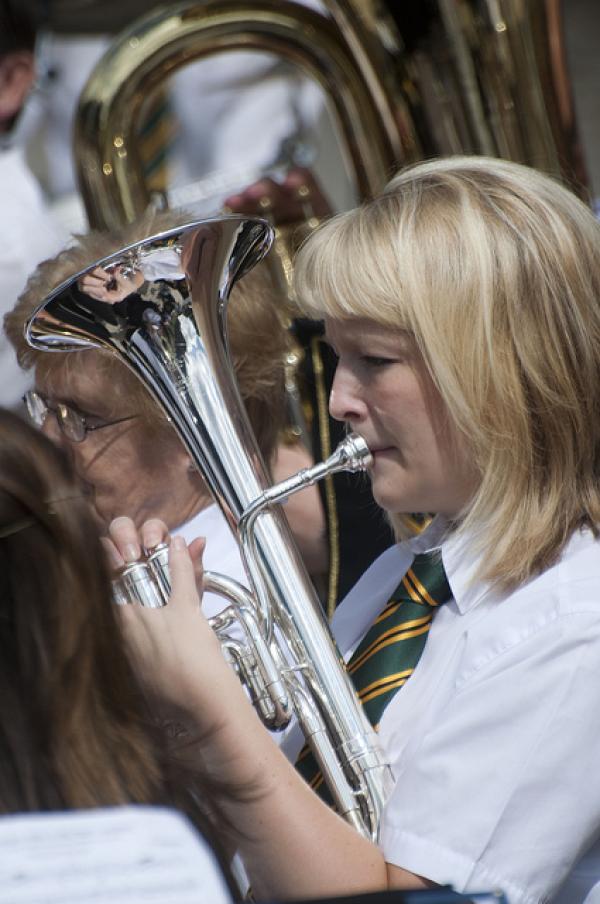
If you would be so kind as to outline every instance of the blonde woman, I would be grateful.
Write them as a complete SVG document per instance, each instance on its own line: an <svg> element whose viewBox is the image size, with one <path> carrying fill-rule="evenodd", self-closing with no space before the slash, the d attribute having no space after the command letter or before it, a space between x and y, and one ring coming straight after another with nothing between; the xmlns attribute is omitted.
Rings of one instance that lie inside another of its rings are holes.
<svg viewBox="0 0 600 904"><path fill-rule="evenodd" d="M160 691L186 706L209 740L204 761L222 778L259 787L253 799L231 805L230 816L243 835L242 852L256 894L268 898L324 896L384 888L421 888L450 882L459 892L501 887L512 904L583 901L600 874L594 846L600 831L600 731L600 539L600 226L582 202L548 177L519 165L485 158L455 158L419 164L400 173L380 197L325 224L306 244L297 263L297 293L308 315L325 317L327 337L340 357L330 401L331 413L365 437L375 456L370 472L374 497L389 514L403 539L377 560L337 611L337 637L354 677L376 649L386 650L385 671L362 696L366 709L378 700L386 703L374 718L396 782L385 809L379 847L360 837L316 796L262 730L198 611L191 560L177 570L174 604L159 612L129 608L122 614L142 665L149 659L162 679ZM131 523L121 518L111 526L116 562L140 541ZM361 640L414 602L421 614L361 649ZM422 511L438 515L424 534L407 538L406 513ZM401 659L407 634L428 639L410 665ZM417 571L417 555L438 573L435 594ZM170 643L170 636L184 637L192 649L204 644L203 661ZM142 529L146 546L160 539L165 528L153 521ZM201 544L189 548L197 572ZM379 695L380 685L393 679L389 694Z"/></svg>

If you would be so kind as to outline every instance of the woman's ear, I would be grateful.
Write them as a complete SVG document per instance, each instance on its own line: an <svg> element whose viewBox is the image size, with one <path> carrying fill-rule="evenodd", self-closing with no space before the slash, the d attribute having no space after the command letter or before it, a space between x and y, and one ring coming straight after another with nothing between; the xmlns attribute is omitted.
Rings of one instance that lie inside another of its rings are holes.
<svg viewBox="0 0 600 904"><path fill-rule="evenodd" d="M20 111L33 84L36 75L34 55L29 51L21 50L8 53L0 59L0 132L6 130Z"/></svg>

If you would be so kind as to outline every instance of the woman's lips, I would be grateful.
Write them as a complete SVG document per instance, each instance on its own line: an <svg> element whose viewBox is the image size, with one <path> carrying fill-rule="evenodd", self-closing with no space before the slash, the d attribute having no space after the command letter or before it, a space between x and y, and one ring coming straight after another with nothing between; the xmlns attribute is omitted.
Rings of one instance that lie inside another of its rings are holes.
<svg viewBox="0 0 600 904"><path fill-rule="evenodd" d="M386 457L394 452L394 447L384 447L380 448L371 449L371 454L373 458L373 464L376 464L378 460Z"/></svg>
<svg viewBox="0 0 600 904"><path fill-rule="evenodd" d="M393 451L393 447L383 447L379 448L371 449L371 454L374 456L382 455Z"/></svg>

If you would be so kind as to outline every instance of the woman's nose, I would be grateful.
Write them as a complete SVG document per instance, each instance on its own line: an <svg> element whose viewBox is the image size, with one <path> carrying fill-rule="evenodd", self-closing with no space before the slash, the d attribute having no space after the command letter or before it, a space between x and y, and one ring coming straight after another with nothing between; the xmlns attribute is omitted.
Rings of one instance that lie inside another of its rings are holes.
<svg viewBox="0 0 600 904"><path fill-rule="evenodd" d="M71 446L72 446L59 426L55 413L49 410L40 429L46 437L66 451L70 456L72 453Z"/></svg>
<svg viewBox="0 0 600 904"><path fill-rule="evenodd" d="M344 366L338 363L329 397L329 411L332 417L337 420L350 422L351 424L359 422L365 413L366 409L354 377L348 372Z"/></svg>

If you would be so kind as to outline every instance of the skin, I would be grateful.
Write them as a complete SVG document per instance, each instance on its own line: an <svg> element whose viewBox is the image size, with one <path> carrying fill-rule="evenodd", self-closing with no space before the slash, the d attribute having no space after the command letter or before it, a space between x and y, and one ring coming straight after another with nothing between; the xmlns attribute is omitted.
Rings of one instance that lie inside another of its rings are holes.
<svg viewBox="0 0 600 904"><path fill-rule="evenodd" d="M452 428L442 400L413 342L406 333L391 331L366 318L349 321L326 321L326 336L339 357L330 399L330 413L334 418L344 421L367 441L374 458L370 473L374 498L386 511L397 513L425 512L440 513L452 520L467 504L477 484L477 473L470 459L463 440Z"/></svg>
<svg viewBox="0 0 600 904"><path fill-rule="evenodd" d="M138 271L128 277L123 276L121 268L117 267L112 273L100 267L96 267L84 275L79 282L79 289L97 300L113 304L124 299L134 292L143 284L144 280L142 272Z"/></svg>
<svg viewBox="0 0 600 904"><path fill-rule="evenodd" d="M66 450L89 498L100 529L104 534L113 518L126 513L139 528L151 516L161 517L171 531L186 522L212 503L212 497L186 451L173 431L162 431L158 440L156 433L148 429L141 417L90 432L82 443L71 443L59 429L54 416L48 416L42 431ZM77 365L68 367L39 365L36 370L36 389L53 404L64 402L76 408L91 424L118 419L135 413L127 399L115 393L114 386L104 369L99 368L99 355L92 350L81 354ZM327 545L325 539L325 521L317 486L312 486L296 494L287 501L284 509L309 573L317 577L327 571ZM313 463L311 456L301 444L279 447L273 462L274 481L280 481ZM117 381L119 364L114 364Z"/></svg>
<svg viewBox="0 0 600 904"><path fill-rule="evenodd" d="M55 417L49 415L43 427L44 432L67 451L92 505L95 516L104 533L116 515L126 512L138 527L152 515L159 515L171 530L184 523L210 503L210 497L198 472L190 470L191 460L174 434L157 440L156 435L146 427L141 417L91 432L82 443L71 443L58 428ZM90 350L81 356L81 367L36 368L36 387L52 404L61 401L73 406L93 424L135 414L127 400L116 395L108 377L98 366L98 354Z"/></svg>
<svg viewBox="0 0 600 904"><path fill-rule="evenodd" d="M288 172L283 182L279 183L267 178L262 179L248 187L242 192L228 197L224 203L226 208L234 212L249 215L267 216L280 225L302 222L311 217L321 219L331 215L331 208L321 189L311 172L304 168L294 168Z"/></svg>
<svg viewBox="0 0 600 904"><path fill-rule="evenodd" d="M326 576L328 565L328 551L325 518L316 484L288 497L283 506L283 510L290 525L308 571L314 578L319 575ZM304 469L311 467L314 463L312 456L303 444L299 442L292 445L279 445L271 469L274 483L278 483Z"/></svg>
<svg viewBox="0 0 600 904"><path fill-rule="evenodd" d="M4 133L10 130L14 118L21 110L32 86L35 76L35 66L33 53L26 50L15 50L0 57L0 133Z"/></svg>
<svg viewBox="0 0 600 904"><path fill-rule="evenodd" d="M229 816L241 832L240 850L256 895L263 898L323 897L394 888L413 889L431 887L429 880L387 862L378 848L360 835L316 797L275 745L257 717L232 670L223 661L218 642L201 615L195 581L201 581L202 541L196 541L188 547L175 537L170 548L174 596L162 611L125 606L121 614L134 659L159 698L186 709L203 738L202 759L221 779L254 792L242 801L228 803ZM378 501L396 511L440 511L452 519L467 505L477 479L467 453L451 429L442 403L414 348L404 334L392 334L371 321L326 324L328 336L340 356L330 404L331 414L344 420L365 437L374 451L373 490ZM146 524L139 535L130 520L121 517L112 523L110 550L115 567L138 556L141 542L150 547L164 538L165 526L154 520ZM182 636L190 652L179 644ZM203 656L192 655L202 647Z"/></svg>

